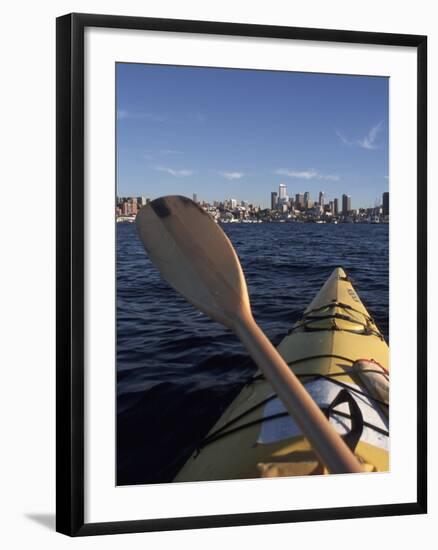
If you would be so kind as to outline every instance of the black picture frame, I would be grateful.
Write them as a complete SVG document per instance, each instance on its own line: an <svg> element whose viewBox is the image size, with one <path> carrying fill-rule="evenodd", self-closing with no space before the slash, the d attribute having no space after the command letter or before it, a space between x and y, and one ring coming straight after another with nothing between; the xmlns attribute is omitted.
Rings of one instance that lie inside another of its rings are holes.
<svg viewBox="0 0 438 550"><path fill-rule="evenodd" d="M58 17L57 24L57 102L56 106L57 126L57 307L56 436L57 469L56 528L58 532L71 536L125 533L326 520L427 513L427 371L427 318L426 314L427 270L426 244L427 234L426 182L427 150L427 36L228 23L86 14L74 14ZM417 326L417 396L418 418L417 451L417 501L405 503L337 508L154 519L98 523L84 523L84 237L84 31L86 27L98 27L251 37L408 47L417 49L417 202L418 236L417 249L418 303Z"/></svg>

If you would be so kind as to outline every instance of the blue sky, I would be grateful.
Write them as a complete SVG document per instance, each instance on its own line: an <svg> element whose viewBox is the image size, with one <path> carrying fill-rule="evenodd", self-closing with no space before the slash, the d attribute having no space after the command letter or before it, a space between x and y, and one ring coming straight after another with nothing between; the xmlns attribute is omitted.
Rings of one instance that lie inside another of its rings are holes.
<svg viewBox="0 0 438 550"><path fill-rule="evenodd" d="M376 77L146 65L142 64L117 64L117 195L122 196L145 196L152 199L166 194L198 195L198 199L209 201L234 198L267 207L270 202L270 191L277 190L280 183L286 183L290 195L307 191L316 199L320 190L325 191L326 201L346 193L351 195L353 208L373 206L388 186L388 79Z"/></svg>

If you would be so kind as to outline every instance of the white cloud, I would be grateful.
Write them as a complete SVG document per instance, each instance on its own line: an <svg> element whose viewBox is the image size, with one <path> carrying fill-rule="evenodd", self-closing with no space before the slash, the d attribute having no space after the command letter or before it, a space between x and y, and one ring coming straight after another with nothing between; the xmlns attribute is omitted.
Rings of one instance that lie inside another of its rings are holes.
<svg viewBox="0 0 438 550"><path fill-rule="evenodd" d="M277 169L275 173L278 175L281 175L293 178L308 179L313 179L317 176L317 172L313 170L301 171L293 171L285 169Z"/></svg>
<svg viewBox="0 0 438 550"><path fill-rule="evenodd" d="M376 143L376 140L381 130L383 125L383 121L380 121L379 123L371 128L368 133L363 139L358 141L358 145L363 148L368 149L375 149L379 147Z"/></svg>
<svg viewBox="0 0 438 550"><path fill-rule="evenodd" d="M169 119L168 118L167 115L158 113L140 112L135 112L122 109L117 111L117 120L124 120L128 119L135 120L148 120L156 122L163 122Z"/></svg>
<svg viewBox="0 0 438 550"><path fill-rule="evenodd" d="M369 131L366 136L361 139L355 140L350 140L339 130L334 131L344 145L353 146L358 146L364 149L370 150L379 148L379 144L377 143L377 139L383 127L383 121L380 121L379 123L372 127Z"/></svg>
<svg viewBox="0 0 438 550"><path fill-rule="evenodd" d="M178 155L183 154L183 152L179 150L173 149L163 149L159 151L159 154L164 156L171 155Z"/></svg>
<svg viewBox="0 0 438 550"><path fill-rule="evenodd" d="M125 110L117 110L117 119L120 120L127 118L128 118L128 112Z"/></svg>
<svg viewBox="0 0 438 550"><path fill-rule="evenodd" d="M193 170L183 169L176 170L169 167L157 166L155 169L158 171L164 172L170 175L177 177L185 177L193 175L194 171Z"/></svg>
<svg viewBox="0 0 438 550"><path fill-rule="evenodd" d="M336 131L336 135L339 137L343 144L348 145L352 145L355 143L350 141L349 141L341 131L337 130Z"/></svg>
<svg viewBox="0 0 438 550"><path fill-rule="evenodd" d="M183 155L183 152L179 150L169 149L163 149L159 150L145 150L143 153L143 158L144 158L148 160L152 160L158 157L162 157L174 155Z"/></svg>
<svg viewBox="0 0 438 550"><path fill-rule="evenodd" d="M292 178L301 179L311 180L311 179L331 181L340 181L340 176L333 174L324 174L317 171L313 169L302 171L296 171L285 169L276 169L275 174Z"/></svg>
<svg viewBox="0 0 438 550"><path fill-rule="evenodd" d="M235 180L240 179L244 176L244 173L243 172L239 172L235 171L233 172L220 172L220 176L221 175L225 178L231 181L231 180Z"/></svg>

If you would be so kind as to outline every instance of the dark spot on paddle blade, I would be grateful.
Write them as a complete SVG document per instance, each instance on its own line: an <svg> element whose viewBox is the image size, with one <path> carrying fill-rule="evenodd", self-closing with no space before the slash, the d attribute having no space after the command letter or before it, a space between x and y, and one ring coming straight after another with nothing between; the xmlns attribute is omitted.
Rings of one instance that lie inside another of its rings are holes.
<svg viewBox="0 0 438 550"><path fill-rule="evenodd" d="M183 196L178 196L178 199L182 202L187 205L190 204L197 204L192 201L192 200L187 197Z"/></svg>
<svg viewBox="0 0 438 550"><path fill-rule="evenodd" d="M207 213L200 205L189 198L184 196L178 196L178 198L181 202L187 206L195 207L198 211L205 215L207 215Z"/></svg>
<svg viewBox="0 0 438 550"><path fill-rule="evenodd" d="M162 218L167 217L171 214L171 212L166 203L166 199L167 198L163 197L162 198L158 198L151 202L150 205L158 217Z"/></svg>

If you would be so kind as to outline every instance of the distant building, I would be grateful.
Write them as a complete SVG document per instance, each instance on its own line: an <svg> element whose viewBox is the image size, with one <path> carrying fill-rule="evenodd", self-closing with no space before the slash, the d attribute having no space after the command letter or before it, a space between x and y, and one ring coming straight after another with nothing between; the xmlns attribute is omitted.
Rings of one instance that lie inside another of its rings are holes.
<svg viewBox="0 0 438 550"><path fill-rule="evenodd" d="M283 203L286 198L287 200L287 188L285 184L280 184L279 187L279 191L278 195L279 201L283 201Z"/></svg>
<svg viewBox="0 0 438 550"><path fill-rule="evenodd" d="M382 202L383 216L389 216L389 192L384 192L382 196Z"/></svg>
<svg viewBox="0 0 438 550"><path fill-rule="evenodd" d="M197 193L193 193L193 202L198 203L198 200Z"/></svg>
<svg viewBox="0 0 438 550"><path fill-rule="evenodd" d="M277 208L278 200L278 196L277 192L273 191L272 193L271 191L271 209L274 210Z"/></svg>
<svg viewBox="0 0 438 550"><path fill-rule="evenodd" d="M304 205L305 209L309 209L312 208L313 204L313 200L312 202L310 195L310 192L305 192L304 195Z"/></svg>
<svg viewBox="0 0 438 550"><path fill-rule="evenodd" d="M336 216L340 215L339 214L339 202L338 198L335 198L333 202L333 214Z"/></svg>
<svg viewBox="0 0 438 550"><path fill-rule="evenodd" d="M231 198L230 201L230 205L231 209L236 209L237 205L237 200Z"/></svg>
<svg viewBox="0 0 438 550"><path fill-rule="evenodd" d="M285 204L288 204L289 200L289 198L287 194L287 189L285 184L280 184L279 187L279 192L277 202L277 206L280 207Z"/></svg>
<svg viewBox="0 0 438 550"><path fill-rule="evenodd" d="M304 195L301 193L297 193L295 199L295 206L297 209L301 209L304 208Z"/></svg>
<svg viewBox="0 0 438 550"><path fill-rule="evenodd" d="M146 205L147 203L147 199L143 196L139 196L141 197L137 197L137 203L140 208Z"/></svg>
<svg viewBox="0 0 438 550"><path fill-rule="evenodd" d="M351 209L351 196L344 194L342 196L342 214L346 216Z"/></svg>
<svg viewBox="0 0 438 550"><path fill-rule="evenodd" d="M328 209L328 213L329 212L333 215L335 214L334 209L334 201L329 201Z"/></svg>
<svg viewBox="0 0 438 550"><path fill-rule="evenodd" d="M319 194L319 205L323 207L324 207L324 192L320 191Z"/></svg>

